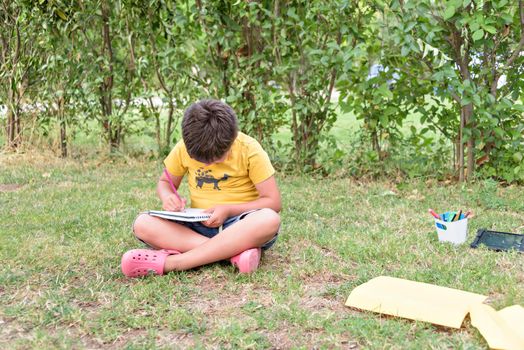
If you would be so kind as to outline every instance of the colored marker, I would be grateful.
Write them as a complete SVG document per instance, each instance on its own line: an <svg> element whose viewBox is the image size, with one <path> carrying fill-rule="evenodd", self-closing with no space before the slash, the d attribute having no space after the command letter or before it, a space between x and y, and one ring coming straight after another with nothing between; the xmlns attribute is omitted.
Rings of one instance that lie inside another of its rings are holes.
<svg viewBox="0 0 524 350"><path fill-rule="evenodd" d="M455 221L457 221L461 220L462 210L459 210L459 211L456 217L455 216Z"/></svg>
<svg viewBox="0 0 524 350"><path fill-rule="evenodd" d="M433 209L429 209L428 211L433 217L437 219L442 220L442 219Z"/></svg>
<svg viewBox="0 0 524 350"><path fill-rule="evenodd" d="M453 213L452 217L450 213L449 222L451 222L455 221L456 215L456 213Z"/></svg>
<svg viewBox="0 0 524 350"><path fill-rule="evenodd" d="M464 214L464 218L468 218L471 214L472 216L472 211L468 210L470 211L468 211Z"/></svg>

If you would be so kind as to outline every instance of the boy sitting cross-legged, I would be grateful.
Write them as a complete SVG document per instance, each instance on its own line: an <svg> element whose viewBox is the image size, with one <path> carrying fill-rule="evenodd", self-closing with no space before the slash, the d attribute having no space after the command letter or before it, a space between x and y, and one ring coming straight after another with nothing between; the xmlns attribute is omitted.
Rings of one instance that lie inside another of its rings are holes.
<svg viewBox="0 0 524 350"><path fill-rule="evenodd" d="M161 175L156 188L165 210L182 211L187 204L170 187L170 180L178 188L185 174L187 176L192 208L204 208L211 216L207 221L194 223L169 221L143 213L138 216L133 226L134 235L153 249L135 249L123 254L121 265L123 273L127 276L134 277L145 275L152 271L160 275L175 270L185 270L229 258L243 272L248 273L257 269L262 249L267 249L275 243L280 225L281 198L274 175L274 170L266 153L256 140L238 131L237 117L229 105L217 100L202 100L190 106L185 112L182 123L183 140L177 143L164 162L167 172Z"/></svg>

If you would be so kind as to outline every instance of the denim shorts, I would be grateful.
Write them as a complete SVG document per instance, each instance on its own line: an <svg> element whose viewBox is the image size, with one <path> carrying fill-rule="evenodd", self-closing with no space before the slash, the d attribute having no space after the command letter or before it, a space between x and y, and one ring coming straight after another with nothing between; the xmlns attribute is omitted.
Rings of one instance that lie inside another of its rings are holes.
<svg viewBox="0 0 524 350"><path fill-rule="evenodd" d="M217 235L220 231L219 227L208 227L202 224L202 222L190 222L176 221L176 223L185 226L194 231L206 237L211 238ZM222 228L223 230L230 226L245 218L249 214L254 212L258 210L252 210L240 214L236 216L230 217L223 223ZM279 232L277 231L274 237L260 247L264 250L269 249L276 241L278 237ZM135 236L138 240L147 245L149 245L139 238ZM134 223L133 228L134 230Z"/></svg>

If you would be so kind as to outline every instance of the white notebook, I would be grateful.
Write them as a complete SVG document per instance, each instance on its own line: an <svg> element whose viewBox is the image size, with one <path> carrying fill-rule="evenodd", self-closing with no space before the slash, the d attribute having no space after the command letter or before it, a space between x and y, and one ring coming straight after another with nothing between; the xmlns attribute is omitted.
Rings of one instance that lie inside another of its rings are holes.
<svg viewBox="0 0 524 350"><path fill-rule="evenodd" d="M192 208L186 208L185 210L180 212L164 211L160 211L152 210L148 211L149 215L170 220L174 221L197 222L205 221L211 217L211 213L204 213L204 209Z"/></svg>

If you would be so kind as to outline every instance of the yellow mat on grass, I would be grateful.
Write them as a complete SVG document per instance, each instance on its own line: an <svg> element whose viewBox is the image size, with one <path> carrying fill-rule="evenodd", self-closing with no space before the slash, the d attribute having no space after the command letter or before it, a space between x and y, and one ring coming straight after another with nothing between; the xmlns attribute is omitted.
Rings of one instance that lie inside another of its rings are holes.
<svg viewBox="0 0 524 350"><path fill-rule="evenodd" d="M454 328L460 328L466 315L470 313L472 323L480 332L492 348L501 349L524 350L524 308L518 305L506 308L498 312L483 303L487 298L483 295L435 285L386 276L379 276L355 288L351 293L346 302L346 306L379 313L421 321Z"/></svg>

